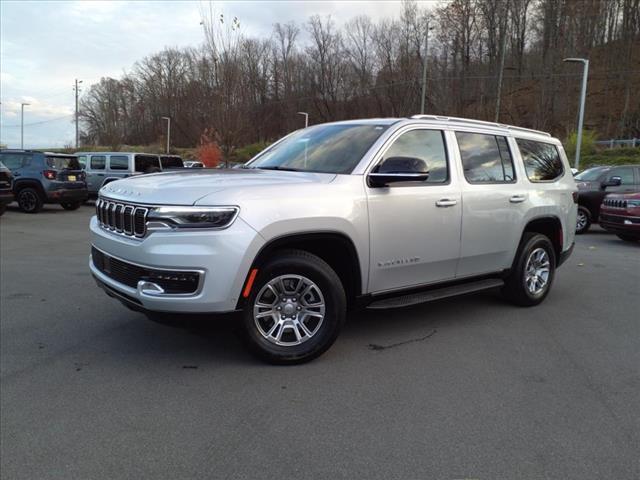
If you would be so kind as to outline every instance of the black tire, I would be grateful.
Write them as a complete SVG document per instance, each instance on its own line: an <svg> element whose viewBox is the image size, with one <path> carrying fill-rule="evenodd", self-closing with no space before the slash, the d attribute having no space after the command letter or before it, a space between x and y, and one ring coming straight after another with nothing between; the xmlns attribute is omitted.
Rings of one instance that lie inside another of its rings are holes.
<svg viewBox="0 0 640 480"><path fill-rule="evenodd" d="M79 209L83 203L82 201L74 201L72 202L63 202L59 205L61 205L63 209L71 211Z"/></svg>
<svg viewBox="0 0 640 480"><path fill-rule="evenodd" d="M576 222L576 234L582 234L587 232L591 226L592 220L590 212L586 207L578 206L578 212Z"/></svg>
<svg viewBox="0 0 640 480"><path fill-rule="evenodd" d="M297 364L309 361L317 357L329 349L336 339L346 319L346 296L341 280L332 268L320 258L307 252L299 250L283 250L276 253L274 258L259 268L259 272L243 309L242 320L242 331L251 351L261 359L274 364ZM254 319L254 308L264 308L255 306L259 294L262 301L270 294L274 299L271 311L279 309L281 313L271 317L267 316L258 320ZM269 293L267 284L281 277L289 277L282 280L287 284L283 290L290 292L278 296ZM318 321L319 316L312 309L320 310L314 305L324 304L323 317ZM266 330L272 327L276 329L269 340ZM276 344L278 332L281 338L280 344ZM293 291L298 290L298 298ZM295 310L303 310L299 315ZM300 295L301 290L307 294ZM305 328L310 334L304 333ZM303 283L297 284L297 279ZM295 341L302 342L294 345ZM281 326L275 327L278 322ZM304 324L304 328L298 325Z"/></svg>
<svg viewBox="0 0 640 480"><path fill-rule="evenodd" d="M622 240L628 242L632 242L634 243L640 241L640 237L627 234L615 234Z"/></svg>
<svg viewBox="0 0 640 480"><path fill-rule="evenodd" d="M23 212L28 213L37 213L41 211L44 203L39 193L36 189L27 187L20 190L17 195L16 198L19 207Z"/></svg>
<svg viewBox="0 0 640 480"><path fill-rule="evenodd" d="M533 306L542 302L546 297L550 290L555 275L556 259L554 248L549 238L544 235L533 232L525 232L517 252L515 260L509 275L505 280L505 285L502 290L504 297L511 302L520 306ZM540 249L544 250L548 263L549 272L544 287L537 291L532 292L527 285L527 264L534 253Z"/></svg>

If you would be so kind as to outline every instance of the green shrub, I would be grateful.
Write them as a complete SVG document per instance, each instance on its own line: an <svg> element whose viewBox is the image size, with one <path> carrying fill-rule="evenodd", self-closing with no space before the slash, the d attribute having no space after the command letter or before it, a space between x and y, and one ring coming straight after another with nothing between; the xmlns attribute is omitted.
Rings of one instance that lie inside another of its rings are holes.
<svg viewBox="0 0 640 480"><path fill-rule="evenodd" d="M613 166L617 165L640 164L640 155L626 156L616 156L609 154L603 155L604 152L609 152L609 150L592 155L581 156L580 165L580 171L594 166L609 165Z"/></svg>
<svg viewBox="0 0 640 480"><path fill-rule="evenodd" d="M244 163L246 162L266 148L271 143L265 142L257 142L234 150L229 159L230 161L238 163Z"/></svg>
<svg viewBox="0 0 640 480"><path fill-rule="evenodd" d="M581 145L581 157L584 156L596 153L596 147L597 133L593 131L583 130ZM568 158L575 158L575 155L577 143L577 132L573 131L567 138L564 143L565 150Z"/></svg>

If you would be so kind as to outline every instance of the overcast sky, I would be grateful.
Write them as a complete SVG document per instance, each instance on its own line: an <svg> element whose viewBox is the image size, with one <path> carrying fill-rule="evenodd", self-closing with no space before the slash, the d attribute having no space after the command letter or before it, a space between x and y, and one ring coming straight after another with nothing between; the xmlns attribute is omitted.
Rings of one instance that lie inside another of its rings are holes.
<svg viewBox="0 0 640 480"><path fill-rule="evenodd" d="M200 8L206 2L194 1L14 1L0 0L0 143L16 148L20 148L20 103L26 101L24 140L25 148L61 147L74 142L74 93L72 88L75 78L83 80L83 89L105 76L119 77L138 60L165 47L197 46L204 40L200 22ZM329 15L339 24L359 14L366 14L374 19L398 17L401 9L400 1L215 1L215 11L240 20L242 32L248 36L269 36L274 23L305 22L312 14Z"/></svg>

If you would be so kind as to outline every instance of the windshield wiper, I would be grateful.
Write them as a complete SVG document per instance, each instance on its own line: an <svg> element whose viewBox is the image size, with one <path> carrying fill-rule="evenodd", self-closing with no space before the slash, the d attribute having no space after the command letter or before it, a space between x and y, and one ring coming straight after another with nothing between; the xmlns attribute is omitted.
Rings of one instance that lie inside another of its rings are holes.
<svg viewBox="0 0 640 480"><path fill-rule="evenodd" d="M287 171L291 171L298 172L302 170L298 169L289 167L275 166L266 166L264 167L250 167L253 168L267 170Z"/></svg>

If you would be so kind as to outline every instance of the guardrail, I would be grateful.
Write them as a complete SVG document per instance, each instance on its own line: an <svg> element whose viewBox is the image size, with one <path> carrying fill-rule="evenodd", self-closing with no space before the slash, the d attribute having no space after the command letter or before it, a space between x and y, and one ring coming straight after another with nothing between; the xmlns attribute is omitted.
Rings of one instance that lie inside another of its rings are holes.
<svg viewBox="0 0 640 480"><path fill-rule="evenodd" d="M631 139L614 139L597 141L595 142L597 145L604 146L609 148L622 147L640 147L640 139L636 138Z"/></svg>

